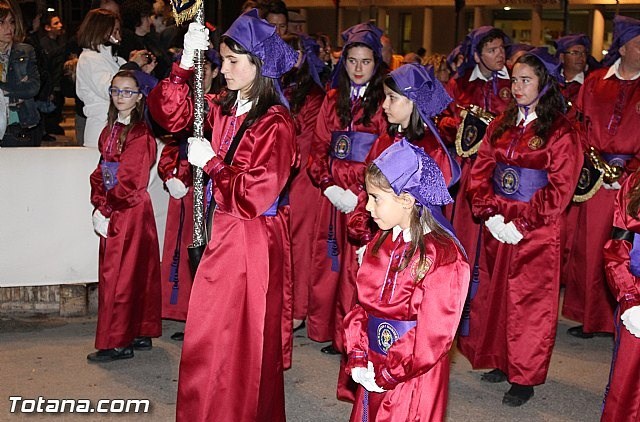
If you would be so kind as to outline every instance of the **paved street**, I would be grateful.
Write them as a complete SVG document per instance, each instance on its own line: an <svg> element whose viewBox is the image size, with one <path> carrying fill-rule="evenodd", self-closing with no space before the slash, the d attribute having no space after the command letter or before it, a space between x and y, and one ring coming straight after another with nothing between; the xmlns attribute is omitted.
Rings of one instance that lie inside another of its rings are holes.
<svg viewBox="0 0 640 422"><path fill-rule="evenodd" d="M100 365L88 364L84 356L93 351L95 318L34 318L14 319L0 318L0 421L100 421L109 420L128 421L139 420L172 421L174 416L180 345L168 337L182 327L180 323L165 321L163 337L154 341L153 350L136 352L134 359ZM535 398L518 410L501 405L502 394L509 388L507 384L490 385L479 381L480 371L472 371L466 359L457 352L453 352L448 421L486 421L490 422L537 421L572 421L579 422L598 421L602 396L608 376L612 340L608 338L582 340L569 337L565 331L572 323L561 320L548 382L535 389ZM288 422L328 422L348 420L351 405L335 400L335 383L339 358L320 354L321 344L310 341L302 331L295 339L293 368L286 372ZM90 399L94 405L99 399L150 399L151 407L149 414L72 414L58 415L10 414L9 396L21 396L28 400L42 396L46 399Z"/></svg>

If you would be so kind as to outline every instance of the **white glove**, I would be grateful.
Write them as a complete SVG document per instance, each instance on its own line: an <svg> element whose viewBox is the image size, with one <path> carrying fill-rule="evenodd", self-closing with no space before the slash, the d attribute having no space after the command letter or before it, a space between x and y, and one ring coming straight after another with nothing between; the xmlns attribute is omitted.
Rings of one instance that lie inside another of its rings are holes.
<svg viewBox="0 0 640 422"><path fill-rule="evenodd" d="M610 190L619 190L621 187L621 185L616 181L611 184L603 183L602 185L605 189Z"/></svg>
<svg viewBox="0 0 640 422"><path fill-rule="evenodd" d="M180 63L180 67L184 69L191 69L194 65L194 58L195 50L208 50L209 46L209 36L208 38L209 30L204 26L195 22L191 22L187 32L184 36L184 46Z"/></svg>
<svg viewBox="0 0 640 422"><path fill-rule="evenodd" d="M330 201L335 207L341 210L341 206L340 199L343 193L344 193L344 189L336 185L333 185L326 188L323 193Z"/></svg>
<svg viewBox="0 0 640 422"><path fill-rule="evenodd" d="M375 373L372 361L368 361L368 366L367 371L365 374L365 380L361 383L366 390L370 392L382 393L386 391L377 385L375 381Z"/></svg>
<svg viewBox="0 0 640 422"><path fill-rule="evenodd" d="M514 245L518 243L523 239L523 235L518 231L513 222L508 222L505 226L502 231L498 234L505 243Z"/></svg>
<svg viewBox="0 0 640 422"><path fill-rule="evenodd" d="M347 214L353 212L357 205L358 201L358 196L354 194L351 190L347 189L341 194L339 201L341 207L338 207L341 211Z"/></svg>
<svg viewBox="0 0 640 422"><path fill-rule="evenodd" d="M367 245L363 245L355 251L357 258L358 265L361 266L366 249Z"/></svg>
<svg viewBox="0 0 640 422"><path fill-rule="evenodd" d="M486 227L488 228L493 237L502 243L506 242L499 236L500 232L504 229L506 225L504 222L504 216L500 214L496 214L488 218L485 222Z"/></svg>
<svg viewBox="0 0 640 422"><path fill-rule="evenodd" d="M187 193L188 189L182 181L176 177L172 177L165 182L167 189L172 197L176 199L180 199L184 197Z"/></svg>
<svg viewBox="0 0 640 422"><path fill-rule="evenodd" d="M351 369L351 376L354 382L364 385L363 383L365 382L368 369L364 367L356 367Z"/></svg>
<svg viewBox="0 0 640 422"><path fill-rule="evenodd" d="M210 142L203 138L193 137L188 137L188 143L189 145L187 158L189 163L197 167L203 168L212 158L216 156L215 152L214 152Z"/></svg>
<svg viewBox="0 0 640 422"><path fill-rule="evenodd" d="M101 236L107 238L108 227L109 223L109 219L104 216L100 211L96 209L92 216L93 227L95 232Z"/></svg>
<svg viewBox="0 0 640 422"><path fill-rule="evenodd" d="M621 318L627 330L633 335L638 338L640 338L640 306L633 306L625 311L622 315Z"/></svg>

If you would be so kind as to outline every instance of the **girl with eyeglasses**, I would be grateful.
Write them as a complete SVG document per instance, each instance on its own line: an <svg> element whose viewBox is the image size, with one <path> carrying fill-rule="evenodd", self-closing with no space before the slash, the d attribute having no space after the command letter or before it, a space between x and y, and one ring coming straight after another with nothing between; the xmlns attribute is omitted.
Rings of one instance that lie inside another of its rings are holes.
<svg viewBox="0 0 640 422"><path fill-rule="evenodd" d="M90 177L94 230L100 237L99 262L99 293L98 314L95 347L99 350L86 356L90 362L107 362L134 357L134 349L147 350L152 348L151 337L160 337L161 331L160 253L152 203L147 188L151 170L156 158L156 141L144 119L145 99L134 71L124 70L116 73L108 90L111 99L107 124L100 134L98 146L101 156L100 162Z"/></svg>

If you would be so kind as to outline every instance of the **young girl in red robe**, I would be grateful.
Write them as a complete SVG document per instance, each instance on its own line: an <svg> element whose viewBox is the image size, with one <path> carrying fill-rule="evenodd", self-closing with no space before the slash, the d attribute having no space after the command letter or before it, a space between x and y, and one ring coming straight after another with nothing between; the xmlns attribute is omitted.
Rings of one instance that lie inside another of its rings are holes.
<svg viewBox="0 0 640 422"><path fill-rule="evenodd" d="M92 362L107 362L120 359L133 358L133 348L143 350L151 348L151 337L159 337L161 333L160 259L157 234L151 199L147 191L150 171L156 157L156 144L154 136L145 122L143 113L145 101L134 71L122 70L113 77L109 91L111 98L107 125L101 133L98 144L101 155L100 163L90 177L91 191L91 201L95 208L93 215L94 230L100 235L99 264L99 288L98 318L95 346L99 351L87 355L87 359Z"/></svg>
<svg viewBox="0 0 640 422"><path fill-rule="evenodd" d="M453 342L464 304L469 282L469 268L465 254L441 211L442 206L452 202L438 165L420 148L401 140L388 148L368 167L366 172L367 208L380 230L367 246L356 282L358 304L345 316L345 346L348 357L347 372L358 385L351 421L400 421L413 420L436 421L445 419L448 391L449 369L448 352Z"/></svg>
<svg viewBox="0 0 640 422"><path fill-rule="evenodd" d="M640 258L639 254L640 218L640 173L636 172L624 182L617 196L614 211L612 238L605 244L604 251L605 269L609 286L618 303L616 315L615 346L609 383L607 390L601 422L630 422L640 420L640 380L637 376L640 372Z"/></svg>

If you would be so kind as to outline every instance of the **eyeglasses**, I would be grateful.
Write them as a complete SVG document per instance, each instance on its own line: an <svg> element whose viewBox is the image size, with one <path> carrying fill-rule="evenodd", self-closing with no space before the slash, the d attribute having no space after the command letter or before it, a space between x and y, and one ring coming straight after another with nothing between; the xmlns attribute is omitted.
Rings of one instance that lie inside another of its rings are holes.
<svg viewBox="0 0 640 422"><path fill-rule="evenodd" d="M587 54L586 52L574 51L568 51L564 53L571 56L586 56Z"/></svg>
<svg viewBox="0 0 640 422"><path fill-rule="evenodd" d="M140 94L140 91L136 91L127 89L119 89L115 87L109 87L109 92L112 97L116 97L122 95L123 98L130 98L135 94Z"/></svg>

